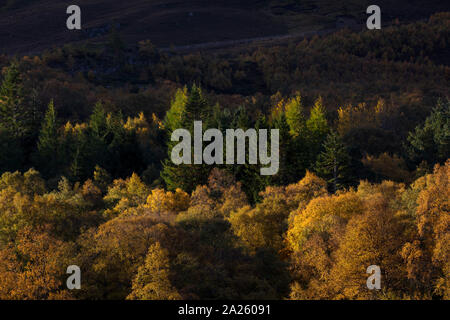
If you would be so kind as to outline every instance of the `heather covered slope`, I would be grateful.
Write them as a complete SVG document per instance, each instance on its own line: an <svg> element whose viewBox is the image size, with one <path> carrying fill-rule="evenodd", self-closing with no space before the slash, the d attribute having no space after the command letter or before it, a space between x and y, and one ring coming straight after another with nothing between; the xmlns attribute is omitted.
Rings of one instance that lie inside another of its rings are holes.
<svg viewBox="0 0 450 320"><path fill-rule="evenodd" d="M126 42L132 44L144 39L149 39L159 47L251 38L336 27L340 20L344 17L343 24L362 24L366 17L365 10L370 3L366 1L355 1L349 0L337 2L328 0L314 1L282 1L276 0L216 1L194 0L183 1L173 0L133 0L127 1L83 0L76 2L82 9L82 31L68 31L65 26L67 5L74 4L70 1L32 0L0 0L0 53L17 54L39 52L46 48L71 42L77 42L89 39L99 42L105 41L113 25L119 29ZM442 1L427 1L426 8L418 1L392 1L384 0L377 3L382 7L383 19L387 23L395 19L409 21L424 18L435 12L448 10Z"/></svg>

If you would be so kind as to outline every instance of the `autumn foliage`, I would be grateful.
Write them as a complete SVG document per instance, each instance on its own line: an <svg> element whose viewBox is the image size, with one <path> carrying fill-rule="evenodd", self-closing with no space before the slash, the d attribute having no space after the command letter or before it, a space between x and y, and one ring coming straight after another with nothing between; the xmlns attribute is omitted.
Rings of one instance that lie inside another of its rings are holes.
<svg viewBox="0 0 450 320"><path fill-rule="evenodd" d="M146 300L221 299L450 299L450 119L448 42L449 13L441 13L424 22L391 27L375 33L345 31L279 46L250 47L224 53L172 54L157 51L148 41L141 42L139 52L117 48L117 55L110 55L106 49L64 46L38 56L15 59L1 55L0 112L0 299L141 299ZM174 145L169 136L178 128L192 129L193 120L202 120L206 129L278 129L280 134L280 169L275 176L261 176L259 165L175 165L169 158ZM381 268L381 290L368 290L366 269L373 264ZM66 285L68 265L81 267L81 290L69 290Z"/></svg>
<svg viewBox="0 0 450 320"><path fill-rule="evenodd" d="M421 177L409 186L387 180L377 184L361 181L357 188L341 191L334 195L327 192L325 181L310 173L297 183L282 187L267 187L259 203L250 205L240 187L225 171L213 170L207 185L199 187L190 195L180 190L173 192L150 188L135 175L125 181L115 180L101 200L103 209L94 209L89 213L67 221L69 211L93 206L85 188L77 188L66 183L59 191L47 192L38 173L3 174L0 180L1 232L0 297L4 299L193 299L217 298L366 299L425 299L449 297L449 185L450 165L449 161L443 166L437 165L432 173ZM71 264L79 265L83 271L82 290L70 291L65 286L65 268ZM375 264L382 269L382 290L371 291L366 288L366 267Z"/></svg>

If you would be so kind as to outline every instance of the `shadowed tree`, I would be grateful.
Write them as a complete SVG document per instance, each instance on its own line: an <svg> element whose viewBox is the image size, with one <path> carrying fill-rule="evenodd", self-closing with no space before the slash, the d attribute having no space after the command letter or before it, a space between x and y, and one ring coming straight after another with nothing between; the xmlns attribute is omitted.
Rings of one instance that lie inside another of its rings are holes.
<svg viewBox="0 0 450 320"><path fill-rule="evenodd" d="M197 185L201 185L206 183L211 167L203 164L193 164L193 144L191 151L191 164L185 164L175 165L171 159L172 148L176 145L176 142L169 141L168 154L169 158L165 160L161 176L170 190L175 190L179 188L189 193L193 191ZM185 129L189 131L193 140L194 135L194 121L202 121L204 131L208 127L212 115L212 111L204 97L200 88L194 85L191 89L187 98L184 108L177 103L173 103L171 108L168 113L168 117L169 123L177 123L175 115L180 111L177 110L182 110L182 115L180 123L180 129ZM179 97L182 101L185 99Z"/></svg>
<svg viewBox="0 0 450 320"><path fill-rule="evenodd" d="M349 173L351 160L346 148L340 136L336 132L332 132L327 137L324 143L324 151L319 156L316 165L316 170L319 176L323 178L328 182L332 192L334 192L347 186L350 181Z"/></svg>
<svg viewBox="0 0 450 320"><path fill-rule="evenodd" d="M433 110L430 116L426 119L424 124L416 127L414 131L409 134L407 149L410 158L416 165L423 161L427 162L429 166L438 163L444 163L450 155L450 99L439 100L437 105Z"/></svg>
<svg viewBox="0 0 450 320"><path fill-rule="evenodd" d="M59 165L59 141L58 137L57 116L54 106L53 99L49 104L48 109L45 116L39 136L38 145L38 161L39 167L42 173L47 176L52 176L58 173Z"/></svg>
<svg viewBox="0 0 450 320"><path fill-rule="evenodd" d="M25 136L28 130L29 119L28 118L28 114L24 105L22 78L18 68L17 64L13 64L8 68L6 69L6 73L3 81L0 87L0 127L2 127L9 131L16 138L21 138Z"/></svg>

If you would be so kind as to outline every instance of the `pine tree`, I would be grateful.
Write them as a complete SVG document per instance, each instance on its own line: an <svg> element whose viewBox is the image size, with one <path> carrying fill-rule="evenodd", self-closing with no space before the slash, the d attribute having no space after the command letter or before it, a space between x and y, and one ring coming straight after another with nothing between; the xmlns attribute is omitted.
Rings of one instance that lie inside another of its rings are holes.
<svg viewBox="0 0 450 320"><path fill-rule="evenodd" d="M16 64L12 64L7 70L0 88L0 126L11 133L15 138L23 138L29 130L28 129L29 122L28 115L24 106L23 91L22 93L23 88L21 75Z"/></svg>
<svg viewBox="0 0 450 320"><path fill-rule="evenodd" d="M203 121L204 126L209 124L208 120L211 116L211 111L206 100L204 99L202 91L197 85L193 85L190 91L184 110L181 123L183 128L188 130L193 134L193 121Z"/></svg>
<svg viewBox="0 0 450 320"><path fill-rule="evenodd" d="M424 125L417 126L413 132L409 133L407 149L408 154L412 162L416 165L423 161L425 161L431 166L436 163L444 163L449 156L450 152L450 99L440 100L429 117L425 121Z"/></svg>
<svg viewBox="0 0 450 320"><path fill-rule="evenodd" d="M62 161L65 165L64 172L72 181L82 181L87 179L91 176L93 169L96 163L93 163L90 150L89 143L90 138L86 132L86 129L82 126L76 125L74 128L70 123L66 123L64 137L61 142L61 158L65 159Z"/></svg>
<svg viewBox="0 0 450 320"><path fill-rule="evenodd" d="M323 101L320 96L316 101L314 106L311 110L310 116L308 120L306 121L307 135L306 134L308 141L307 141L309 152L309 162L310 166L313 166L316 160L317 155L321 152L323 143L329 131L328 123L326 117L326 111L323 105Z"/></svg>
<svg viewBox="0 0 450 320"><path fill-rule="evenodd" d="M231 165L227 166L227 170L233 174L236 180L241 182L243 190L246 193L247 197L251 203L255 203L261 199L260 192L264 190L270 183L272 176L265 176L261 175L260 170L261 166L258 164L254 165L247 162L245 165L238 165L240 166ZM257 119L255 124L255 128L259 137L259 129L270 129L268 122L264 114L260 114ZM270 151L270 146L268 146L268 147Z"/></svg>
<svg viewBox="0 0 450 320"><path fill-rule="evenodd" d="M221 108L220 105L216 104L213 108L212 114L211 127L216 128L223 131L224 129L233 127L233 123L235 120L235 114L228 109L226 108Z"/></svg>
<svg viewBox="0 0 450 320"><path fill-rule="evenodd" d="M59 168L58 154L59 150L58 130L57 123L57 115L54 106L53 99L49 104L39 135L38 146L39 167L41 168L41 172L47 175L51 175L57 173Z"/></svg>
<svg viewBox="0 0 450 320"><path fill-rule="evenodd" d="M93 135L98 138L102 140L103 140L106 135L107 131L107 116L105 111L101 102L100 101L95 104L93 112L89 120L89 126Z"/></svg>
<svg viewBox="0 0 450 320"><path fill-rule="evenodd" d="M350 181L349 172L351 159L341 137L335 132L331 132L327 137L324 143L324 151L320 154L316 163L316 171L320 177L324 178L328 182L332 192L334 192L348 185Z"/></svg>
<svg viewBox="0 0 450 320"><path fill-rule="evenodd" d="M202 164L184 164L176 165L172 163L171 158L172 149L176 144L176 142L169 141L168 146L168 154L169 158L164 161L161 176L165 182L168 189L171 190L176 190L178 187L187 192L193 191L197 185L205 184L210 171L213 167ZM203 125L203 130L206 130L208 126L212 121L211 109L203 96L200 88L194 85L191 89L187 98L184 108L178 106L176 107L183 110L180 129L181 128L188 130L191 134L192 139L194 136L194 121L202 121ZM191 153L191 163L193 163L193 159L194 153L192 148ZM169 136L172 132L168 132Z"/></svg>
<svg viewBox="0 0 450 320"><path fill-rule="evenodd" d="M246 163L242 165L226 165L225 168L236 180L241 182L243 190L252 204L256 202L260 199L259 193L270 183L270 176L262 176L260 172L261 165L257 164L249 164L248 152L246 155ZM227 115L230 114L230 118L218 127L224 129L229 128L247 130L253 126L245 107L241 106L234 113L227 112ZM269 129L269 126L264 115L260 115L257 120L255 126L258 136L259 136L259 129Z"/></svg>
<svg viewBox="0 0 450 320"><path fill-rule="evenodd" d="M89 121L89 128L86 141L86 149L82 148L78 150L78 165L85 168L84 174L90 175L96 164L102 167L110 168L105 164L113 162L108 147L109 143L112 139L109 134L110 132L107 119L107 115L101 102L97 102L91 115Z"/></svg>
<svg viewBox="0 0 450 320"><path fill-rule="evenodd" d="M279 170L277 174L271 177L271 183L277 185L286 185L290 183L292 179L292 167L289 161L289 154L292 149L292 138L290 135L290 128L287 121L286 114L283 112L279 112L272 120L272 124L273 128L279 130Z"/></svg>
<svg viewBox="0 0 450 320"><path fill-rule="evenodd" d="M248 129L250 126L250 120L248 116L247 110L242 106L240 106L237 110L235 119L235 123L234 127L237 129L239 128L244 130L244 131Z"/></svg>
<svg viewBox="0 0 450 320"><path fill-rule="evenodd" d="M20 170L28 155L25 153L26 135L30 132L29 127L29 122L23 101L22 84L22 79L17 64L13 63L6 71L3 81L0 87L0 146L1 150L0 155L0 172Z"/></svg>
<svg viewBox="0 0 450 320"><path fill-rule="evenodd" d="M306 119L304 115L304 109L300 93L298 93L286 103L285 108L286 120L289 127L289 132L292 140L289 146L289 150L287 152L287 163L289 167L290 182L295 182L305 175L306 170L309 166L309 157L307 140Z"/></svg>
<svg viewBox="0 0 450 320"><path fill-rule="evenodd" d="M69 167L71 178L75 181L79 181L83 180L84 175L83 173L83 169L84 169L81 164L81 148L77 145L73 159L72 163L70 165L70 169Z"/></svg>

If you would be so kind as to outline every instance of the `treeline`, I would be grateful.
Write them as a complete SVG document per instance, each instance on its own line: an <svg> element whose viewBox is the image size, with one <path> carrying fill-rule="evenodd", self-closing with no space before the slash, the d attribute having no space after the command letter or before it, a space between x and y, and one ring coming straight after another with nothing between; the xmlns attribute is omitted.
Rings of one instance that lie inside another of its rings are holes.
<svg viewBox="0 0 450 320"><path fill-rule="evenodd" d="M312 107L306 107L299 92L290 98L274 96L274 106L269 114L258 113L252 117L243 106L233 111L208 104L199 88L194 86L191 90L178 90L163 122L168 138L176 128L186 128L193 132L193 121L202 119L204 128L220 128L225 135L225 130L230 128L247 130L248 128L280 130L280 170L274 177L261 177L259 165L217 166L228 170L237 180L242 182L246 193L251 201L257 201L259 193L268 185L285 185L297 181L304 176L307 170L314 172L327 181L329 190L333 192L356 185L360 179L379 181L386 178L401 182L411 182L415 177L430 171L435 163L444 163L450 154L449 143L450 136L449 121L450 104L448 100L440 100L429 117L405 138L401 145L393 143L392 133L384 128L385 123L390 121L391 112L382 99L373 108L364 104L339 108L337 121L333 123L328 120L321 96L317 99ZM212 166L186 165L173 165L169 157L164 163L161 176L169 190L180 188L188 192L194 190L197 185L205 184ZM168 156L170 156L173 143L168 143Z"/></svg>
<svg viewBox="0 0 450 320"><path fill-rule="evenodd" d="M101 101L96 103L91 114L85 122L62 122L52 99L43 118L23 91L22 76L15 64L6 69L4 80L0 87L0 144L3 151L0 157L0 172L26 171L30 167L36 168L49 183L50 187L55 188L62 175L73 182L81 182L91 178L95 169L101 170L115 178L124 178L135 172L142 176L145 182L154 186L162 186L172 190L179 188L191 193L198 185L204 184L213 166L201 165L174 165L170 160L171 149L175 143L170 142L171 133L178 128L192 129L194 120L202 120L205 128L218 128L225 133L225 129L280 129L280 169L275 176L261 176L259 165L217 166L229 171L237 181L242 182L246 193L252 203L260 199L259 194L267 185L286 185L302 178L308 169L327 181L329 190L333 192L356 185L361 178L376 181L387 179L409 183L415 178L429 172L436 163L444 164L450 154L449 145L450 134L449 123L450 104L448 99L439 99L430 115L413 130L396 138L398 131L392 128L392 115L398 112L381 99L377 104L339 107L336 121L331 120L320 95L311 106L307 106L299 92L287 98L278 94L271 97L273 106L268 112L254 111L251 105L230 109L211 104L200 88L194 85L191 89L178 89L174 95L168 111L161 121L154 113L148 120L142 112L136 117L124 117L120 111L107 112L108 104Z"/></svg>
<svg viewBox="0 0 450 320"><path fill-rule="evenodd" d="M96 103L91 114L86 122L76 123L68 121L64 124L58 116L53 100L49 103L47 111L43 117L38 109L34 107L25 93L21 75L15 64L7 69L0 90L0 144L3 150L0 159L0 172L19 170L33 166L39 169L47 179L56 179L53 184L54 188L62 175L74 181L83 181L92 175L94 168L98 166L109 172L114 177L124 177L136 171L145 175L148 173L150 179L157 179L159 163L164 155L164 136L157 118L147 120L142 113L135 117L124 118L121 112L107 113L102 102Z"/></svg>
<svg viewBox="0 0 450 320"><path fill-rule="evenodd" d="M352 158L362 158L366 155L378 157L386 152L392 155L402 150L409 133L424 121L436 105L438 99L448 97L448 56L446 50L449 39L449 13L433 15L428 21L386 28L378 32L355 33L344 31L283 46L238 48L222 53L201 53L182 55L160 52L148 41L141 42L137 48L126 47L114 31L109 42L99 48L89 44L73 47L67 46L46 52L40 56L26 57L16 60L0 55L0 65L3 69L2 82L6 80L11 64L15 64L20 93L17 97L29 115L28 126L29 139L25 143L25 155L18 153L9 157L10 165L4 166L7 170L26 169L37 164L28 160L34 150L49 102L53 99L60 124L88 123L94 108L101 100L103 111L125 121L143 112L148 122L154 115L163 120L177 89L196 84L202 87L205 98L211 105L225 106L234 114L243 106L254 125L260 112L268 117L281 99L289 99L301 92L306 117L320 95L329 125L336 129L343 110L358 119L351 120L345 131L339 132L351 147ZM375 123L369 114L381 99L383 103L383 110ZM148 159L137 159L144 171L150 163ZM18 144L3 138L4 144L12 148ZM83 178L93 170L87 166ZM156 167L160 166L161 158L154 161ZM66 176L70 176L68 170L63 170ZM132 171L142 172L141 168Z"/></svg>

